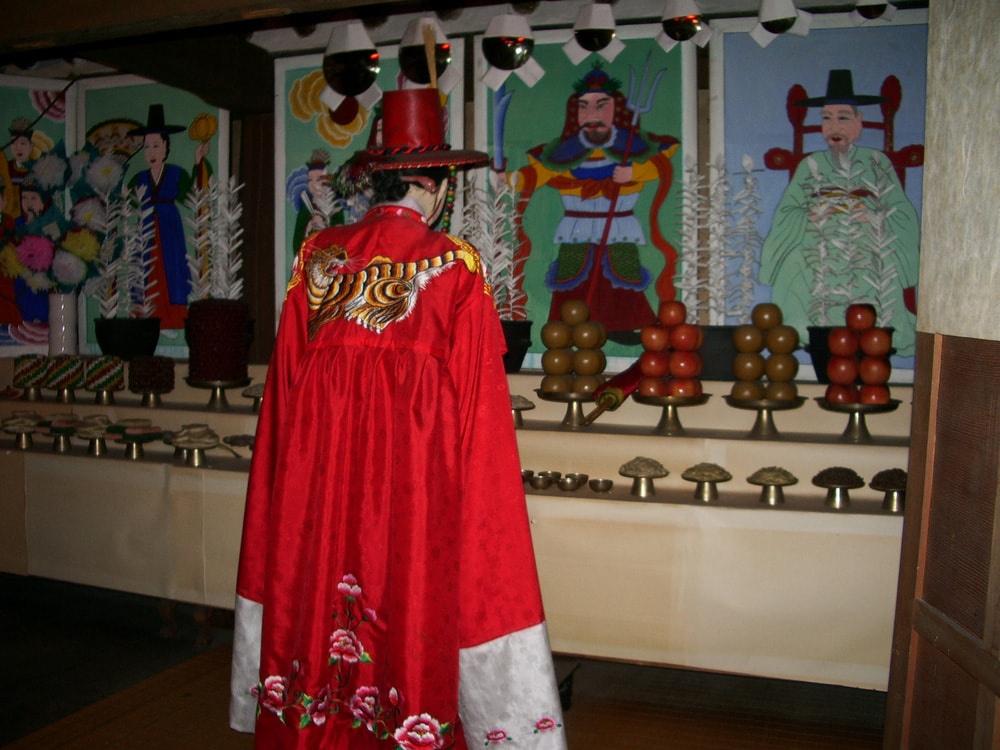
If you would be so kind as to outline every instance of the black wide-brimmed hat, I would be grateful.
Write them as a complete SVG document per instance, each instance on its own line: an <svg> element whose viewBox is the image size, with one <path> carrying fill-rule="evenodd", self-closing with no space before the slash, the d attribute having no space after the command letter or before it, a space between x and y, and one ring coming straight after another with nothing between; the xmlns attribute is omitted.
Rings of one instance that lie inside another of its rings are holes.
<svg viewBox="0 0 1000 750"><path fill-rule="evenodd" d="M147 121L145 126L134 128L129 131L127 135L144 135L153 133L166 134L178 133L186 130L186 126L174 125L169 125L165 123L164 109L162 104L151 104L148 109Z"/></svg>
<svg viewBox="0 0 1000 750"><path fill-rule="evenodd" d="M880 103L886 100L882 96L872 95L855 94L853 84L852 71L845 69L834 69L829 72L827 87L825 96L806 98L794 102L795 106L812 107L819 107L831 104L844 104L856 106Z"/></svg>

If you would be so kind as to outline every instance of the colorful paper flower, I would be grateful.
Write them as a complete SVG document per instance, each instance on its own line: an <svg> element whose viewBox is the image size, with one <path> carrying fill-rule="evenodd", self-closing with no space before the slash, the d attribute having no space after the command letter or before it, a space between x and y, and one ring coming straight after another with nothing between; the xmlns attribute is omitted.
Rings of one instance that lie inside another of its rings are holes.
<svg viewBox="0 0 1000 750"><path fill-rule="evenodd" d="M104 232L107 228L107 208L103 201L95 196L88 196L74 204L71 211L73 222L80 227L86 227L96 232Z"/></svg>
<svg viewBox="0 0 1000 750"><path fill-rule="evenodd" d="M26 268L19 258L15 244L7 243L0 251L0 273L4 276L13 278L19 276L24 272Z"/></svg>
<svg viewBox="0 0 1000 750"><path fill-rule="evenodd" d="M85 172L91 162L91 155L85 151L80 151L73 154L69 157L69 169L70 173L69 180L69 185L74 185L84 178Z"/></svg>
<svg viewBox="0 0 1000 750"><path fill-rule="evenodd" d="M51 269L51 275L59 291L71 291L86 279L88 271L88 267L85 261L73 253L59 248L55 253Z"/></svg>
<svg viewBox="0 0 1000 750"><path fill-rule="evenodd" d="M43 292L49 290L53 285L53 281L45 271L33 271L28 269L20 275L25 281L30 290L34 292Z"/></svg>
<svg viewBox="0 0 1000 750"><path fill-rule="evenodd" d="M54 153L46 153L33 163L31 172L39 187L46 192L51 192L65 186L69 165L63 158Z"/></svg>
<svg viewBox="0 0 1000 750"><path fill-rule="evenodd" d="M101 251L101 242L95 232L86 227L80 227L69 230L63 237L59 247L86 263L95 260Z"/></svg>
<svg viewBox="0 0 1000 750"><path fill-rule="evenodd" d="M54 242L47 237L36 235L27 235L22 238L17 247L18 257L22 264L32 271L47 271L51 266L56 247Z"/></svg>
<svg viewBox="0 0 1000 750"><path fill-rule="evenodd" d="M122 179L123 167L117 159L109 156L100 156L95 159L87 170L86 177L87 183L100 195L107 196L116 188Z"/></svg>

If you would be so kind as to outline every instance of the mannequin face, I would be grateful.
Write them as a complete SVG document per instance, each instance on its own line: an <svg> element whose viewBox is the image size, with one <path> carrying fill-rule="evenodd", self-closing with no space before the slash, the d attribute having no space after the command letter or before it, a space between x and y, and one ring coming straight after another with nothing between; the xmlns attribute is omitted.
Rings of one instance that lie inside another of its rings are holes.
<svg viewBox="0 0 1000 750"><path fill-rule="evenodd" d="M433 226L443 213L448 187L448 180L442 180L437 190L433 195L434 199L432 214L428 216L428 224Z"/></svg>
<svg viewBox="0 0 1000 750"><path fill-rule="evenodd" d="M418 203L429 225L433 225L438 219L443 211L449 182L445 179L433 190L429 190L416 182L411 182L409 186L408 197Z"/></svg>

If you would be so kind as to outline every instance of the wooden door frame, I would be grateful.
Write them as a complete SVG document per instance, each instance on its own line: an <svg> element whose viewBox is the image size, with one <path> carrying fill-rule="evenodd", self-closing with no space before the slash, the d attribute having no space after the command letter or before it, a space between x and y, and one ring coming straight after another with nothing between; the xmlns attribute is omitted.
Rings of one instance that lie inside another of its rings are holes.
<svg viewBox="0 0 1000 750"><path fill-rule="evenodd" d="M900 569L883 745L885 749L915 746L910 731L921 686L915 678L917 653L916 636L932 647L979 683L979 696L976 708L975 748L1000 747L1000 722L997 717L1000 691L1000 660L996 657L1000 639L1000 526L997 486L992 487L994 508L991 551L986 592L984 634L981 640L922 598L927 567L928 532L934 489L938 425L939 394L942 375L942 352L947 346L947 336L918 332L907 493L900 561ZM984 346L996 346L996 342L984 342Z"/></svg>

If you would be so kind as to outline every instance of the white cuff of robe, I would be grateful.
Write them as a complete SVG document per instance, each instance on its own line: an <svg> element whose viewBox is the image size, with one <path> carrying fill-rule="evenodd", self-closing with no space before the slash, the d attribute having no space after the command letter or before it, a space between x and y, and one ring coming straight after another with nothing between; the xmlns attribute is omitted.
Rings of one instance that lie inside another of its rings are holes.
<svg viewBox="0 0 1000 750"><path fill-rule="evenodd" d="M235 611L233 642L233 655L229 720L231 728L237 731L254 733L258 706L257 698L250 694L250 689L259 684L259 676L263 604L237 596Z"/></svg>
<svg viewBox="0 0 1000 750"><path fill-rule="evenodd" d="M531 748L535 750L565 750L567 746L558 689L555 678L550 646L545 623L504 636L477 646L461 649L459 655L459 713L468 747L475 748L488 744L491 733L503 732L519 748Z"/></svg>

